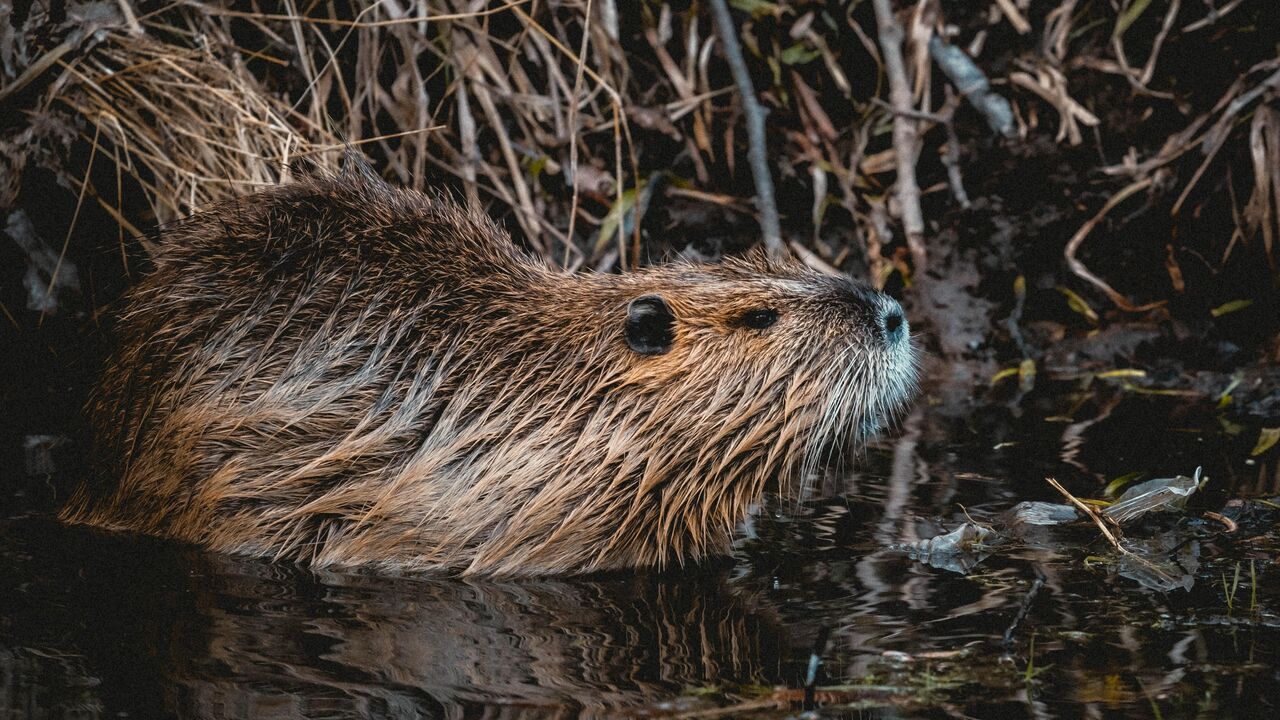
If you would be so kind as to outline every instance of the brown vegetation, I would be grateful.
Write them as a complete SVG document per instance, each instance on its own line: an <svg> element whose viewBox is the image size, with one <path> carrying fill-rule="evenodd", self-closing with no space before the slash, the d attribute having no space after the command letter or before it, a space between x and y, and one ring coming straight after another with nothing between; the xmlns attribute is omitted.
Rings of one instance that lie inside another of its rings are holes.
<svg viewBox="0 0 1280 720"><path fill-rule="evenodd" d="M1280 208L1277 20L1262 0L1218 4L1001 0L987 4L733 0L728 5L755 100L767 113L767 157L785 246L811 267L841 270L906 297L940 358L981 360L970 379L988 381L999 365L1041 362L1056 339L1127 319L1182 323L1165 335L1224 343L1203 362L1235 364L1276 358ZM740 252L760 237L745 99L707 1L618 3L614 0L381 3L134 3L103 1L16 5L2 23L0 92L0 208L53 204L58 214L35 223L65 267L97 263L87 295L94 311L118 294L142 258L129 236L289 176L298 162L331 168L345 146L367 153L383 176L410 187L445 186L483 206L548 264L569 268L628 269L678 255L710 260ZM0 298L19 329L41 320L21 315L21 293ZM49 171L69 193L45 199Z"/></svg>

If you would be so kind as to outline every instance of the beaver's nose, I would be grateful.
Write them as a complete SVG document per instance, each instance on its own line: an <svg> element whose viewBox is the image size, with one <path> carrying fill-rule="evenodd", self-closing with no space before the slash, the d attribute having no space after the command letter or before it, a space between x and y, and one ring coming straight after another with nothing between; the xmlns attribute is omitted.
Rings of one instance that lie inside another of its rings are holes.
<svg viewBox="0 0 1280 720"><path fill-rule="evenodd" d="M880 307L879 322L880 328L887 343L895 344L902 341L908 334L908 324L900 304L891 298L884 298Z"/></svg>

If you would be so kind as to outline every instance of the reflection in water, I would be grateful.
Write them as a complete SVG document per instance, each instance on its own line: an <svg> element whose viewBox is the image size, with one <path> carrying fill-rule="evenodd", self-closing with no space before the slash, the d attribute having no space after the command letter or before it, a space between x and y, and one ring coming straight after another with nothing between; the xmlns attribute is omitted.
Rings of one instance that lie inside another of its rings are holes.
<svg viewBox="0 0 1280 720"><path fill-rule="evenodd" d="M751 597L729 592L715 579L686 583L520 583L405 582L392 590L380 582L336 577L312 598L262 602L260 593L271 584L242 574L204 600L219 600L221 607L204 604L179 632L209 633L209 656L181 666L175 679L187 695L182 704L189 708L235 707L238 702L270 707L303 685L313 697L341 692L353 707L371 710L434 710L453 716L459 708L498 700L520 716L525 708L550 709L567 706L594 712L632 707L680 692L684 684L729 681L751 683L763 681L762 658L776 656L778 628L752 606ZM264 681L250 699L240 687L205 680L219 676L260 678ZM227 603L231 590L244 595Z"/></svg>
<svg viewBox="0 0 1280 720"><path fill-rule="evenodd" d="M353 713L383 717L453 717L479 705L496 705L503 717L542 715L567 708L593 716L646 705L680 694L686 687L715 683L758 684L774 680L784 650L777 618L749 591L728 587L725 571L711 569L673 579L637 578L502 583L401 579L325 574L151 546L126 565L105 555L128 550L128 542L86 531L78 542L86 557L70 576L41 589L53 596L4 610L28 647L20 660L11 653L0 660L10 676L36 672L63 675L62 684L130 686L135 693L156 692L154 705L144 701L143 709L188 717L287 717ZM37 648L58 638L73 638L90 660L72 667L50 665ZM21 685L51 684L50 677L29 677L7 692L21 693ZM63 606L66 617L50 617L53 602ZM5 698L9 707L38 699ZM5 574L31 572L30 568L5 567ZM113 598L112 588L130 588ZM153 668L132 665L140 659Z"/></svg>
<svg viewBox="0 0 1280 720"><path fill-rule="evenodd" d="M1196 418L1163 410L1169 426L1153 427L1154 407L1107 400L1090 409L1064 398L1091 427L1040 425L990 414L951 424L922 413L909 420L900 439L871 452L861 473L826 479L831 498L758 519L733 562L661 574L641 572L597 578L503 583L340 574L214 556L156 541L59 526L41 516L0 521L0 718L182 717L186 718L631 716L639 713L699 717L735 703L778 718L802 709L811 653L819 657L812 696L824 714L852 717L878 716L1124 717L1267 716L1280 696L1276 522L1280 516L1260 503L1230 511L1241 527L1235 536L1201 533L1192 590L1150 593L1115 567L1085 567L1095 532L1068 529L999 548L963 573L919 563L884 548L936 535L972 517L991 517L1023 500L1057 500L1042 478L1051 473L1082 493L1124 472L1185 473L1199 463L1223 482L1220 494L1275 494L1275 460L1249 465L1231 438L1185 440ZM1223 594L1238 565L1244 577L1231 608ZM1047 399L1038 417L1064 414Z"/></svg>

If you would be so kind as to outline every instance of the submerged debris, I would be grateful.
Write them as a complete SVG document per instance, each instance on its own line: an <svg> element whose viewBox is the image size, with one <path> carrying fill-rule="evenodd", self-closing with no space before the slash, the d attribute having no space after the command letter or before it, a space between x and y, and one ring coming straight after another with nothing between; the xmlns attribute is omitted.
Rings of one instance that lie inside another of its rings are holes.
<svg viewBox="0 0 1280 720"><path fill-rule="evenodd" d="M962 573L966 573L986 556L991 542L1001 539L995 530L971 522L967 522L945 534L907 544L897 545L893 549L904 552L914 559L937 568Z"/></svg>
<svg viewBox="0 0 1280 720"><path fill-rule="evenodd" d="M1208 481L1202 477L1202 468L1197 468L1191 477L1181 475L1145 481L1131 487L1113 503L1100 500L1079 500L1050 477L1049 482L1067 497L1071 504L1024 501L996 516L991 527L969 521L943 535L890 548L933 567L966 573L984 559L996 545L1009 541L1029 542L1027 534L1031 528L1078 525L1086 521L1094 523L1113 548L1114 554L1105 556L1089 555L1087 563L1111 565L1119 575L1132 579L1147 588L1164 591L1191 588L1199 562L1200 546L1185 522L1150 537L1125 537L1120 528L1152 514L1185 513L1188 499ZM1051 542L1056 549L1066 549L1071 543L1057 538Z"/></svg>
<svg viewBox="0 0 1280 720"><path fill-rule="evenodd" d="M1073 522L1081 518L1079 514L1073 507L1067 505L1037 501L1023 501L999 516L1005 525L1014 535L1021 536L1024 525L1043 526L1053 526Z"/></svg>
<svg viewBox="0 0 1280 720"><path fill-rule="evenodd" d="M1149 513L1158 512L1181 511L1185 509L1188 498L1202 486L1201 477L1202 468L1197 468L1193 477L1179 476L1172 478L1159 478L1140 483L1128 489L1112 504L1101 511L1109 518L1122 525L1127 524Z"/></svg>
<svg viewBox="0 0 1280 720"><path fill-rule="evenodd" d="M1194 583L1195 574L1199 567L1200 544L1197 540L1189 538L1185 530L1177 528L1149 538L1127 538L1122 541L1123 553L1116 558L1115 569L1120 576L1133 580L1150 589L1164 591L1179 589L1190 591Z"/></svg>

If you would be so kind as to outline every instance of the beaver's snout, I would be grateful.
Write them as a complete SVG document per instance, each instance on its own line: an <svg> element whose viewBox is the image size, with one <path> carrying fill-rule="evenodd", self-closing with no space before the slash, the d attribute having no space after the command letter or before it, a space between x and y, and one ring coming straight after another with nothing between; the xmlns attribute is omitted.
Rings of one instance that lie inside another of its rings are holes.
<svg viewBox="0 0 1280 720"><path fill-rule="evenodd" d="M835 279L835 291L837 302L843 303L853 313L854 319L868 329L872 336L882 338L887 349L894 349L906 343L909 337L909 326L901 306L896 300L864 284L845 278Z"/></svg>

